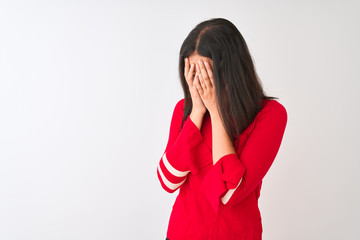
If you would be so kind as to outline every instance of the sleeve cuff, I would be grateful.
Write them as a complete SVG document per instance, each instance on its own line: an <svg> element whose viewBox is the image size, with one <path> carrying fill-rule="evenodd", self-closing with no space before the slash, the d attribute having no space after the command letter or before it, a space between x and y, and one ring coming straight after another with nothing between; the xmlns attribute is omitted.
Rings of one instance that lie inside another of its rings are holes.
<svg viewBox="0 0 360 240"><path fill-rule="evenodd" d="M190 116L188 116L184 123L183 127L180 133L178 138L175 143L166 153L168 159L172 166L176 169L180 171L190 171L196 173L205 165L208 165L212 163L211 159L209 160L208 154L210 151L207 146L203 142L203 137L199 129L195 124L190 118Z"/></svg>
<svg viewBox="0 0 360 240"><path fill-rule="evenodd" d="M195 147L203 141L203 137L200 131L193 121L191 119L189 114L187 118L184 122L183 131L184 134L188 136L187 139L187 141L191 148L193 148Z"/></svg>
<svg viewBox="0 0 360 240"><path fill-rule="evenodd" d="M220 158L213 167L212 167L204 178L202 183L200 189L205 195L209 201L214 210L217 215L218 209L221 202L221 199L225 194L228 189L232 189L236 188L236 187L243 176L246 170L245 166L239 159L236 154L227 154Z"/></svg>

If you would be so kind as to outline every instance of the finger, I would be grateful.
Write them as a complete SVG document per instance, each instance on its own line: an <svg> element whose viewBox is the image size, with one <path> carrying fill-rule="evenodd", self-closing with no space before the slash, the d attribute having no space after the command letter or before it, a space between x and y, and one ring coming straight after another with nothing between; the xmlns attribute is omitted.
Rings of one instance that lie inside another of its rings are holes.
<svg viewBox="0 0 360 240"><path fill-rule="evenodd" d="M197 70L199 73L198 72L199 80L199 81L204 91L208 90L207 89L207 86L205 82L204 77L202 74L202 72L201 68L197 63Z"/></svg>
<svg viewBox="0 0 360 240"><path fill-rule="evenodd" d="M191 64L191 66L188 72L186 77L188 81L190 81L192 84L194 77L194 68L195 68L194 64Z"/></svg>
<svg viewBox="0 0 360 240"><path fill-rule="evenodd" d="M196 88L196 85L195 85L197 77L197 73L196 71L192 82L192 86Z"/></svg>
<svg viewBox="0 0 360 240"><path fill-rule="evenodd" d="M212 84L211 83L208 75L207 70L205 67L204 62L201 60L199 60L199 64L200 68L203 81L204 85L206 85L206 89L207 88L211 87Z"/></svg>
<svg viewBox="0 0 360 240"><path fill-rule="evenodd" d="M210 81L212 85L213 86L214 86L214 82L212 69L209 63L205 61L205 67L207 71L207 73L209 77Z"/></svg>
<svg viewBox="0 0 360 240"><path fill-rule="evenodd" d="M198 92L201 97L203 96L203 91L204 93L202 86L201 88L199 76L201 75L197 74L195 79L194 82L196 88Z"/></svg>
<svg viewBox="0 0 360 240"><path fill-rule="evenodd" d="M188 58L185 58L184 61L185 68L184 72L184 76L186 77L189 70L189 65Z"/></svg>

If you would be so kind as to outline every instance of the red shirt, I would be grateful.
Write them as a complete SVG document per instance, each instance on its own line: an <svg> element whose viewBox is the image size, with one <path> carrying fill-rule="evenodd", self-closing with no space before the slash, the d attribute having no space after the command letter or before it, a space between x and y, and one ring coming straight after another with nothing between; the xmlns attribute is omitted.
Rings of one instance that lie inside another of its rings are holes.
<svg viewBox="0 0 360 240"><path fill-rule="evenodd" d="M261 216L258 205L262 180L272 164L280 147L287 122L287 113L285 107L275 100L263 100L261 110L256 116L253 122L241 133L236 146L236 154L228 154L223 156L213 166L212 151L212 132L210 115L206 114L200 131L188 115L181 130L181 123L183 115L184 99L180 99L176 105L173 112L170 128L168 143L157 167L157 175L163 189L170 193L180 189L173 206L167 231L167 237L171 240L231 240L235 239L248 240L262 240L262 227Z"/></svg>

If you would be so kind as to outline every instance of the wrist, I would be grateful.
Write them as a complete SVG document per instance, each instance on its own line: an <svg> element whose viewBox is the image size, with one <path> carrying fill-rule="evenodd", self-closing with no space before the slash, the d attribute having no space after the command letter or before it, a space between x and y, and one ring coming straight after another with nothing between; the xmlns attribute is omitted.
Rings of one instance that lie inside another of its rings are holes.
<svg viewBox="0 0 360 240"><path fill-rule="evenodd" d="M209 112L211 119L221 119L219 111L217 109L213 110L209 111Z"/></svg>
<svg viewBox="0 0 360 240"><path fill-rule="evenodd" d="M191 115L190 113L189 117L193 123L197 126L200 131L202 123L204 115L204 114L197 112L191 112Z"/></svg>
<svg viewBox="0 0 360 240"><path fill-rule="evenodd" d="M192 120L194 118L202 118L206 112L207 111L202 112L204 111L196 110L197 111L192 110L190 114L192 116Z"/></svg>

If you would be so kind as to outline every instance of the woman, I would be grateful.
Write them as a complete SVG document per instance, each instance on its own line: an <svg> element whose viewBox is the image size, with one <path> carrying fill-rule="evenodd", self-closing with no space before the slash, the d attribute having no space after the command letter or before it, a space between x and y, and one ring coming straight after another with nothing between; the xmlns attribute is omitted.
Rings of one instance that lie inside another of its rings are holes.
<svg viewBox="0 0 360 240"><path fill-rule="evenodd" d="M170 216L166 239L174 240L195 239L231 239L254 240L262 239L262 224L258 204L262 180L272 164L280 147L287 121L287 110L273 97L266 96L263 90L245 41L236 27L227 19L217 18L201 22L189 34L181 46L179 62L179 69L184 98L178 101L174 109L171 122L168 143L157 167L157 175L163 189L170 193L180 189Z"/></svg>

